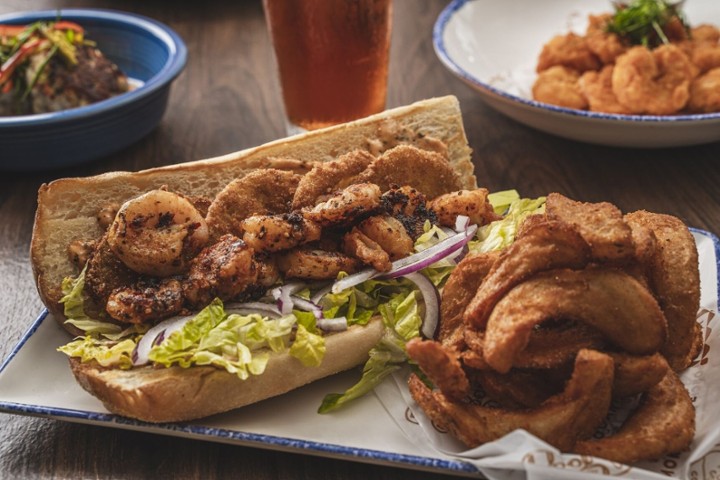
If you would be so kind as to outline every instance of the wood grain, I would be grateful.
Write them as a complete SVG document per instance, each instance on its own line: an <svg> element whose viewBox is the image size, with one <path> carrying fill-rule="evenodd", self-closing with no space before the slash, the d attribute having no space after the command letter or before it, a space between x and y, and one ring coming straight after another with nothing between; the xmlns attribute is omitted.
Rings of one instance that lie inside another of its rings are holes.
<svg viewBox="0 0 720 480"><path fill-rule="evenodd" d="M43 183L59 177L89 175L111 170L132 170L215 156L266 142L284 135L283 113L270 45L259 0L162 1L158 0L2 0L0 13L71 6L120 9L152 17L167 23L186 40L189 51L188 67L174 84L167 113L159 127L140 142L120 152L84 166L55 171L26 174L4 173L0 177L0 287L4 306L0 319L0 358L6 357L42 308L35 289L28 257L37 188ZM720 222L720 144L664 150L620 149L587 145L553 137L522 126L486 107L471 89L460 82L441 65L433 52L431 30L446 0L396 0L392 42L388 106L397 106L427 97L454 94L460 99L479 183L493 190L516 188L525 196L539 196L555 190L582 201L610 200L625 211L644 209L677 215L692 226L718 233ZM420 472L189 440L63 422L46 419L0 414L0 478L131 478L218 479L222 478L271 479L426 479L442 477Z"/></svg>

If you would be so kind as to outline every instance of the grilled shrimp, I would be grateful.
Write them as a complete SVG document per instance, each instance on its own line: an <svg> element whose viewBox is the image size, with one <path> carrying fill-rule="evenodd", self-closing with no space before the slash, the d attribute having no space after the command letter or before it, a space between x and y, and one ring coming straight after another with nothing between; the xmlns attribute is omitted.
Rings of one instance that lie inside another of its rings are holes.
<svg viewBox="0 0 720 480"><path fill-rule="evenodd" d="M377 242L367 236L356 227L355 227L343 237L343 251L347 254L360 260L365 264L371 265L376 270L384 272L391 270L392 267L389 255Z"/></svg>
<svg viewBox="0 0 720 480"><path fill-rule="evenodd" d="M414 243L409 235L400 221L388 215L370 217L362 222L357 227L358 230L378 244L389 255L389 259L392 261L402 258L408 255L413 251Z"/></svg>
<svg viewBox="0 0 720 480"><path fill-rule="evenodd" d="M311 208L303 210L304 217L325 226L346 225L361 217L376 211L380 206L381 191L377 185L370 183L361 183L351 185Z"/></svg>
<svg viewBox="0 0 720 480"><path fill-rule="evenodd" d="M335 279L340 272L352 273L356 271L361 267L361 263L357 260L341 253L314 249L299 248L279 255L277 259L277 264L280 271L284 274L286 278L300 278L314 280L318 280Z"/></svg>
<svg viewBox="0 0 720 480"><path fill-rule="evenodd" d="M297 212L287 214L273 215L253 215L242 221L241 226L243 233L243 241L258 252L273 252L290 249L305 243L319 240L321 232L321 227L313 221L305 218Z"/></svg>
<svg viewBox="0 0 720 480"><path fill-rule="evenodd" d="M253 249L247 246L242 240L231 234L226 234L221 237L218 242L202 250L191 262L187 278L182 284L184 298L193 307L205 307L213 298L218 297L222 300L228 300L236 298L248 287L256 283L260 270L255 260Z"/></svg>
<svg viewBox="0 0 720 480"><path fill-rule="evenodd" d="M434 199L430 203L430 208L436 213L439 224L451 227L455 225L456 220L459 215L464 215L469 217L471 223L481 226L491 222L500 218L495 212L488 199L488 190L484 188L480 188L473 190L463 190L443 195Z"/></svg>
<svg viewBox="0 0 720 480"><path fill-rule="evenodd" d="M161 277L165 277L181 273L187 270L190 261L206 244L209 237L208 228L203 217L189 201L179 195L163 190L153 190L125 203L120 209L108 232L108 242L112 250L123 263L136 272Z"/></svg>
<svg viewBox="0 0 720 480"><path fill-rule="evenodd" d="M423 194L414 188L409 186L404 186L400 187L394 186L383 194L381 198L382 207L385 212L400 221L403 226L413 240L417 238L424 233L424 224L426 220L434 224L437 223L437 218L434 212L427 207L426 198Z"/></svg>
<svg viewBox="0 0 720 480"><path fill-rule="evenodd" d="M130 286L118 288L112 292L106 305L106 312L116 320L126 323L143 323L150 320L157 320L175 315L183 309L183 295L181 282L173 277L159 280L144 280Z"/></svg>
<svg viewBox="0 0 720 480"><path fill-rule="evenodd" d="M412 252L414 243L404 226L399 220L389 215L376 215L364 220L343 237L343 251L349 255L355 257L379 271L389 271L392 267L390 262L404 257Z"/></svg>
<svg viewBox="0 0 720 480"><path fill-rule="evenodd" d="M99 307L105 305L109 297L114 290L134 283L139 280L140 275L126 266L113 252L110 247L108 241L108 234L106 233L97 243L87 262L87 269L85 275L85 290Z"/></svg>

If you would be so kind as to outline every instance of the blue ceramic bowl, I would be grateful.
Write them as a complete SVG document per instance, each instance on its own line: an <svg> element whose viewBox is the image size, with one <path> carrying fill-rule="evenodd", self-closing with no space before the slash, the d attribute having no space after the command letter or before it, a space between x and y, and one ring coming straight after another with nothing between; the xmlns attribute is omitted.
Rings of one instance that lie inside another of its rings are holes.
<svg viewBox="0 0 720 480"><path fill-rule="evenodd" d="M63 19L73 21L85 27L87 38L95 41L101 51L127 74L133 84L140 86L126 93L89 105L57 112L22 116L0 117L0 170L26 171L59 168L83 163L115 152L146 136L160 121L165 111L171 83L185 67L187 50L181 38L166 25L142 16L109 10L65 9L59 12ZM26 24L43 20L52 21L58 18L58 10L15 13L0 16L0 24Z"/></svg>

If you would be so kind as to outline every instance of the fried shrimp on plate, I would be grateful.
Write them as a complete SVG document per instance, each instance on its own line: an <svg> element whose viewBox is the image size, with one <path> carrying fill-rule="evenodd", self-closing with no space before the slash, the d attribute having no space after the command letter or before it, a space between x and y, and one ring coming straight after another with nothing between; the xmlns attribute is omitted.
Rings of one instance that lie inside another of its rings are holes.
<svg viewBox="0 0 720 480"><path fill-rule="evenodd" d="M694 76L692 64L679 47L672 45L665 45L651 51L644 47L634 47L617 59L612 78L613 91L620 103L633 113L640 114L663 115L675 113L685 106L690 96L690 84Z"/></svg>

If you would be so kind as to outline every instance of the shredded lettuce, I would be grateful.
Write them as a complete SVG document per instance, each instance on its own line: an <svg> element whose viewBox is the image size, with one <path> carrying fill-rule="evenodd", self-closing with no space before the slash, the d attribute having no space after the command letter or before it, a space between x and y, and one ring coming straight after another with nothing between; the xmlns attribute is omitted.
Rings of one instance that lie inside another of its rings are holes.
<svg viewBox="0 0 720 480"><path fill-rule="evenodd" d="M362 376L358 382L343 393L332 393L325 396L319 408L317 413L327 413L337 409L349 402L364 395L372 390L394 371L402 367L409 360L404 347L407 341L420 335L420 329L422 322L415 290L409 290L403 293L397 293L379 308L385 327L385 332L379 343L370 350L369 359L364 366Z"/></svg>
<svg viewBox="0 0 720 480"><path fill-rule="evenodd" d="M475 239L471 240L468 244L470 252L479 253L503 249L514 242L518 227L527 216L544 212L545 197L540 197L536 199L519 199L513 200L507 209L506 215L502 218L478 229Z"/></svg>
<svg viewBox="0 0 720 480"><path fill-rule="evenodd" d="M297 358L305 365L320 365L325 353L324 339L320 336L309 332L292 314L276 319L269 319L258 314L242 315L225 313L222 302L217 298L210 304L180 329L150 350L149 359L158 364L166 366L177 365L185 368L195 365L211 365L222 368L242 379L263 373L269 359L269 351L280 352L286 350L292 336L293 328L297 326L294 342L287 352Z"/></svg>
<svg viewBox="0 0 720 480"><path fill-rule="evenodd" d="M122 369L128 369L132 367L132 354L136 344L132 339L128 339L118 342L104 340L100 340L88 334L86 337L76 340L58 348L59 351L71 357L79 357L83 363L93 360L97 361L101 365L106 367L111 366L116 366Z"/></svg>
<svg viewBox="0 0 720 480"><path fill-rule="evenodd" d="M501 215L505 215L513 202L520 199L520 195L515 189L502 191L494 192L488 194L488 201L492 206L496 214Z"/></svg>
<svg viewBox="0 0 720 480"><path fill-rule="evenodd" d="M374 289L367 284L349 288L338 293L329 293L324 296L320 305L323 310L323 314L325 318L329 318L346 317L349 326L354 325L366 325L373 315L377 313L377 308L379 303L378 298L372 296ZM382 285L391 285L387 281ZM343 278L344 275L340 275L338 279Z"/></svg>
<svg viewBox="0 0 720 480"><path fill-rule="evenodd" d="M70 277L64 278L61 285L63 296L60 300L64 308L64 314L67 319L65 323L71 324L87 334L96 334L114 338L122 332L122 327L114 323L97 320L90 317L85 313L85 297L83 293L85 282L85 275L87 266L86 265L76 278Z"/></svg>
<svg viewBox="0 0 720 480"><path fill-rule="evenodd" d="M320 335L309 332L303 325L299 324L295 335L295 339L289 351L289 354L301 361L303 365L307 367L320 365L326 352L326 348L324 338Z"/></svg>

